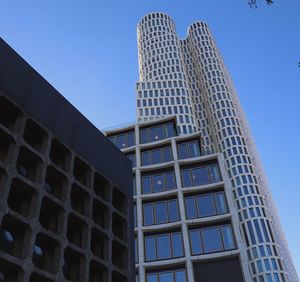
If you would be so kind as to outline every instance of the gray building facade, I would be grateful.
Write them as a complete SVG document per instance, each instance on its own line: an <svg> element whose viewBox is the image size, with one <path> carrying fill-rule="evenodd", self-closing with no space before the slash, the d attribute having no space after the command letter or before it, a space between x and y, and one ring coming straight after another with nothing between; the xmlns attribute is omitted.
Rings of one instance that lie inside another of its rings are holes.
<svg viewBox="0 0 300 282"><path fill-rule="evenodd" d="M70 281L75 282L130 282L134 280L135 273L134 268L133 221L132 167L130 161L98 130L0 38L0 223L0 281L19 282L23 281L38 282Z"/></svg>

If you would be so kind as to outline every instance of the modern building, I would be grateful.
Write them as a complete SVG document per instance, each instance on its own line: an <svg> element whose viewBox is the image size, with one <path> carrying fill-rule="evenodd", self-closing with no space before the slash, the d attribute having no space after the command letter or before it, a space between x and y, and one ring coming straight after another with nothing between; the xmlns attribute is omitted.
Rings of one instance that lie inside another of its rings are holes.
<svg viewBox="0 0 300 282"><path fill-rule="evenodd" d="M228 280L215 278L215 271L223 266L215 266L216 259L228 257L227 249L220 246L213 255L205 251L205 228L214 222L221 233L224 216L232 232L233 256L239 259L244 281L264 282L279 281L299 282L287 245L264 173L247 122L225 65L206 23L197 21L189 27L186 39L179 39L173 20L168 15L161 13L152 13L142 18L137 27L138 41L139 73L140 78L136 88L137 94L137 113L138 123L132 128L128 127L106 132L113 142L132 159L136 166L133 172L135 177L137 193L135 197L137 216L136 234L137 240L136 266L141 282L166 281L237 281L232 278ZM214 191L223 191L228 207L224 215L213 213L202 218L198 205L194 220L189 217L190 209L205 193L206 185L212 185L207 191L211 198L215 197ZM198 176L208 181L208 176L198 172L202 165L210 171L205 162L213 158L220 172L220 179L214 183L193 183ZM172 116L176 118L176 130L178 137L172 137L171 128L150 127L151 122L164 122L160 119ZM180 152L195 149L183 144L184 150L178 145L194 138L194 133L201 142L200 152L216 152L212 154L189 155L190 151ZM164 170L173 172L174 188L162 191L154 185L164 185L170 175ZM176 220L169 218L175 215L164 214L171 209L169 199L178 208ZM173 236L178 236L180 250L173 250ZM198 240L197 251L193 250L195 240ZM235 214L237 214L239 228L236 228ZM190 160L182 160L179 154L184 154L185 158ZM231 206L231 193L235 205ZM243 248L246 248L247 258L245 258ZM196 197L188 203L189 197ZM243 267L246 259L248 267ZM165 218L160 223L160 216ZM225 265L224 269L232 269ZM162 256L158 255L161 249ZM216 234L210 238L216 238Z"/></svg>
<svg viewBox="0 0 300 282"><path fill-rule="evenodd" d="M132 167L129 160L99 131L0 38L0 281L11 282L60 282L64 281L79 282L134 282L135 271L134 267L133 218Z"/></svg>
<svg viewBox="0 0 300 282"><path fill-rule="evenodd" d="M159 282L216 281L233 282L250 281L246 247L241 237L237 212L233 201L231 184L226 171L222 154L203 151L201 134L197 133L185 135L178 135L177 131L176 116L153 121L139 123L107 132L108 137L133 163L135 230L136 281Z"/></svg>

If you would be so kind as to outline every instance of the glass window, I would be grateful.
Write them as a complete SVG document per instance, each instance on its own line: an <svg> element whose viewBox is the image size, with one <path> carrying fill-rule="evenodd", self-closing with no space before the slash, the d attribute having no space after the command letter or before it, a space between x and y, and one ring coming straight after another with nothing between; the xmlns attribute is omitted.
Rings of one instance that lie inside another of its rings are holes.
<svg viewBox="0 0 300 282"><path fill-rule="evenodd" d="M122 148L126 147L126 136L127 135L124 134L116 136L116 145L118 148Z"/></svg>
<svg viewBox="0 0 300 282"><path fill-rule="evenodd" d="M143 176L142 179L142 183L143 193L146 194L151 193L151 180L150 176Z"/></svg>
<svg viewBox="0 0 300 282"><path fill-rule="evenodd" d="M147 262L148 261L155 260L156 258L156 250L155 237L146 237L145 240L146 257Z"/></svg>
<svg viewBox="0 0 300 282"><path fill-rule="evenodd" d="M161 174L157 175L154 175L153 178L153 193L160 192L164 191L164 182L163 175Z"/></svg>
<svg viewBox="0 0 300 282"><path fill-rule="evenodd" d="M230 250L236 248L235 243L233 235L232 228L230 225L223 225L225 226L221 226L221 230L223 239L224 247L225 250Z"/></svg>
<svg viewBox="0 0 300 282"><path fill-rule="evenodd" d="M191 158L200 156L200 149L199 142L197 141L191 141L189 142L181 143L177 145L178 154L178 158L181 159Z"/></svg>
<svg viewBox="0 0 300 282"><path fill-rule="evenodd" d="M210 175L211 182L213 183L221 181L221 178L218 166L217 165L213 165L209 167Z"/></svg>
<svg viewBox="0 0 300 282"><path fill-rule="evenodd" d="M143 166L150 165L150 152L146 151L145 151L141 153L142 157L142 164Z"/></svg>
<svg viewBox="0 0 300 282"><path fill-rule="evenodd" d="M181 172L182 182L182 186L184 187L188 187L192 186L190 171L189 169L183 169Z"/></svg>
<svg viewBox="0 0 300 282"><path fill-rule="evenodd" d="M173 276L173 272L165 272L160 274L160 280L158 281L163 282L174 282Z"/></svg>
<svg viewBox="0 0 300 282"><path fill-rule="evenodd" d="M121 149L124 148L132 146L136 145L135 144L134 131L130 131L132 132L123 133L113 136L109 136L110 141L114 143L117 147Z"/></svg>
<svg viewBox="0 0 300 282"><path fill-rule="evenodd" d="M179 257L183 256L183 249L182 242L181 233L173 233L172 236L172 243L173 257Z"/></svg>
<svg viewBox="0 0 300 282"><path fill-rule="evenodd" d="M175 136L175 130L174 125L173 123L169 123L165 125L165 128L166 138L169 138Z"/></svg>
<svg viewBox="0 0 300 282"><path fill-rule="evenodd" d="M164 160L162 161L167 162L172 161L173 159L171 147L168 147L164 148Z"/></svg>
<svg viewBox="0 0 300 282"><path fill-rule="evenodd" d="M142 154L142 165L144 166L166 162L173 160L173 158L171 148L170 146L166 147L165 147L147 151L143 151Z"/></svg>
<svg viewBox="0 0 300 282"><path fill-rule="evenodd" d="M155 203L155 211L156 223L159 224L168 222L167 213L167 203L165 202L157 202L159 203Z"/></svg>
<svg viewBox="0 0 300 282"><path fill-rule="evenodd" d="M176 135L176 133L175 128L173 123L167 123L169 124L165 124L157 126L146 128L140 130L140 137L142 145L144 143L151 142L164 139L167 138L169 138Z"/></svg>
<svg viewBox="0 0 300 282"><path fill-rule="evenodd" d="M202 244L200 233L200 230L190 230L190 237L191 249L192 255L196 255L201 254L203 253Z"/></svg>
<svg viewBox="0 0 300 282"><path fill-rule="evenodd" d="M147 282L158 282L157 276L156 272L155 274L147 274Z"/></svg>
<svg viewBox="0 0 300 282"><path fill-rule="evenodd" d="M168 205L169 219L170 222L178 221L179 219L179 215L177 199L172 200L168 201Z"/></svg>
<svg viewBox="0 0 300 282"><path fill-rule="evenodd" d="M127 146L130 147L135 145L135 139L134 132L129 132L127 135Z"/></svg>
<svg viewBox="0 0 300 282"><path fill-rule="evenodd" d="M153 207L154 206L150 203L151 204L145 204L143 205L144 213L144 224L146 225L150 225L154 224Z"/></svg>
<svg viewBox="0 0 300 282"><path fill-rule="evenodd" d="M149 134L150 140L149 140L150 142L159 140L164 139L164 135L163 126L158 126L150 128L149 129Z"/></svg>
<svg viewBox="0 0 300 282"><path fill-rule="evenodd" d="M217 227L209 227L211 228L206 228L202 229L202 236L204 251L205 253L209 253L214 252L221 251L223 250L222 241L222 240L219 228Z"/></svg>
<svg viewBox="0 0 300 282"><path fill-rule="evenodd" d="M151 163L149 164L155 164L163 162L162 155L162 150L160 149L155 149L157 150L153 150L151 153ZM143 165L145 165L144 163Z"/></svg>
<svg viewBox="0 0 300 282"><path fill-rule="evenodd" d="M195 186L207 184L211 181L209 181L208 172L208 168L206 167L202 167L200 168L192 168L192 173L193 185Z"/></svg>
<svg viewBox="0 0 300 282"><path fill-rule="evenodd" d="M200 151L199 142L197 141L192 141L194 142L189 142L188 147L189 145L189 150L190 156L191 158L195 157L199 157L200 155Z"/></svg>
<svg viewBox="0 0 300 282"><path fill-rule="evenodd" d="M186 278L186 274L184 270L178 270L180 271L176 271L175 274L175 281L178 282L187 282Z"/></svg>
<svg viewBox="0 0 300 282"><path fill-rule="evenodd" d="M219 214L227 213L228 211L226 202L224 192L218 192L214 194L216 205L218 215Z"/></svg>
<svg viewBox="0 0 300 282"><path fill-rule="evenodd" d="M180 159L184 159L189 158L188 149L186 144L184 143L180 144L178 146L178 158Z"/></svg>
<svg viewBox="0 0 300 282"><path fill-rule="evenodd" d="M187 197L185 200L186 209L187 219L193 219L198 217L197 212L196 204L195 199L195 197Z"/></svg>
<svg viewBox="0 0 300 282"><path fill-rule="evenodd" d="M141 129L140 132L141 143L144 144L142 143L147 143L148 141L147 133L147 129Z"/></svg>
<svg viewBox="0 0 300 282"><path fill-rule="evenodd" d="M157 237L157 255L158 259L166 259L171 257L171 251L170 244L169 235L160 235L158 236Z"/></svg>
<svg viewBox="0 0 300 282"><path fill-rule="evenodd" d="M215 202L214 204L213 194L205 194L207 195L202 195L197 197L197 201L199 213L199 217L204 217L214 215L216 214Z"/></svg>
<svg viewBox="0 0 300 282"><path fill-rule="evenodd" d="M174 174L173 172L169 172L165 174L166 180L166 190L170 190L175 189L175 179Z"/></svg>

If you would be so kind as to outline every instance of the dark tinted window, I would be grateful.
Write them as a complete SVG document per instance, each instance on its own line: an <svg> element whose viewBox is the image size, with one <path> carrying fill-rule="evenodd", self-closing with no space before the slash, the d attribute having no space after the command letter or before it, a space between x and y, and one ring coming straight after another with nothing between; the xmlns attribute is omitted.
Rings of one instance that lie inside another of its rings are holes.
<svg viewBox="0 0 300 282"><path fill-rule="evenodd" d="M169 171L167 172L162 172L158 174L146 175L142 176L142 193L145 194L154 193L175 189L175 187L176 189L174 172Z"/></svg>
<svg viewBox="0 0 300 282"><path fill-rule="evenodd" d="M117 147L121 149L123 148L130 147L135 145L135 135L134 131L129 132L123 133L108 137L110 141L114 143Z"/></svg>
<svg viewBox="0 0 300 282"><path fill-rule="evenodd" d="M185 168L181 170L182 186L185 187L195 186L208 184L217 182L221 181L221 178L217 164L214 165Z"/></svg>
<svg viewBox="0 0 300 282"><path fill-rule="evenodd" d="M140 140L142 144L145 143L156 141L172 137L176 135L175 126L174 128L174 123L166 123L168 124L164 124L151 127L147 128L144 128L140 130Z"/></svg>

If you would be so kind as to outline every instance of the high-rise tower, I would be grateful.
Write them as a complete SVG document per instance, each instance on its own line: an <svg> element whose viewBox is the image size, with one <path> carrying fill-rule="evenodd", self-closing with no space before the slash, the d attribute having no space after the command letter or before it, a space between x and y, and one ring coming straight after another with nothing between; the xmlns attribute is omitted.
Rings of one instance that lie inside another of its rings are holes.
<svg viewBox="0 0 300 282"><path fill-rule="evenodd" d="M149 121L172 115L176 116L179 134L190 134L196 132L201 132L203 149L207 151L219 152L224 156L226 167L231 183L233 195L239 218L240 227L247 250L250 270L253 281L288 281L295 282L299 281L280 224L260 161L242 109L225 66L211 34L206 23L196 22L189 27L187 38L183 40L178 38L173 20L168 16L162 13L153 13L144 17L138 25L138 43L140 80L137 84L137 113L138 121Z"/></svg>

